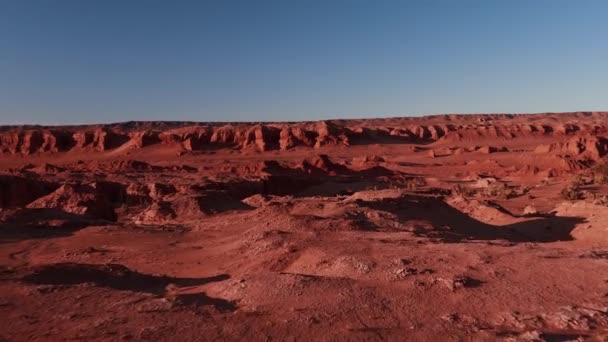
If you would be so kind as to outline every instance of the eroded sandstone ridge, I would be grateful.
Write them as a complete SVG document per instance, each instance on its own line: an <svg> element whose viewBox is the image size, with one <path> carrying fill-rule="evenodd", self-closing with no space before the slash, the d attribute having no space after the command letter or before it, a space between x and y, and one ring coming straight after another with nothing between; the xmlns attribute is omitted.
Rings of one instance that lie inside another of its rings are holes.
<svg viewBox="0 0 608 342"><path fill-rule="evenodd" d="M526 115L443 115L420 118L400 118L357 120L337 120L303 123L241 123L213 124L177 122L138 122L102 125L54 127L25 126L21 127L3 127L0 136L0 152L12 154L23 154L50 153L74 151L104 151L137 149L158 144L176 146L188 151L195 151L221 147L244 149L252 148L260 151L277 150L287 150L298 147L320 148L327 145L340 145L386 143L454 143L496 140L500 141L536 137L553 137L606 134L608 127L608 113L600 112L550 114ZM604 153L601 146L596 147L589 143L586 150L593 156ZM572 152L574 147L564 147ZM555 150L559 147L552 147L547 150Z"/></svg>

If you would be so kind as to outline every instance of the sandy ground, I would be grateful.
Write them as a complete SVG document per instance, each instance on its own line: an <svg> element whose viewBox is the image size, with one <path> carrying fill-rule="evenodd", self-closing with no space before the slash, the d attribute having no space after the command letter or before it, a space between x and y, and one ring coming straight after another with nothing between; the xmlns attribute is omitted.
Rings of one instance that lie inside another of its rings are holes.
<svg viewBox="0 0 608 342"><path fill-rule="evenodd" d="M3 321L0 340L131 340L338 341L342 340L483 341L608 341L608 171L603 179L608 151L607 113L573 113L518 116L441 116L411 119L346 120L320 123L203 125L191 123L129 123L120 125L65 127L2 127L0 131L0 312Z"/></svg>

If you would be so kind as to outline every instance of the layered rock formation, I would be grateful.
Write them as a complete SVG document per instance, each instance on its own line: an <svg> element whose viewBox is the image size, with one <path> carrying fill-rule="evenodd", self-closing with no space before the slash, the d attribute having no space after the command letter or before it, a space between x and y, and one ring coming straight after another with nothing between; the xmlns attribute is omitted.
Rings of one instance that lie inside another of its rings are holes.
<svg viewBox="0 0 608 342"><path fill-rule="evenodd" d="M590 135L583 136L575 136L565 142L559 142L548 144L539 145L535 150L536 153L552 153L562 155L569 157L573 157L577 159L587 159L595 161L599 160L608 154L608 140L607 138Z"/></svg>
<svg viewBox="0 0 608 342"><path fill-rule="evenodd" d="M148 122L99 125L91 126L43 127L24 126L0 127L0 152L10 154L30 154L75 151L106 152L114 150L126 152L133 149L139 149L154 145L170 145L188 151L223 148L252 149L260 151L293 149L297 147L318 148L329 145L340 145L386 143L446 143L477 142L481 140L507 140L537 136L547 136L564 137L576 135L605 135L608 131L608 113L567 113L563 114L524 115L493 115L437 116L418 118L396 118L361 120L342 120L296 123L239 123L231 124Z"/></svg>

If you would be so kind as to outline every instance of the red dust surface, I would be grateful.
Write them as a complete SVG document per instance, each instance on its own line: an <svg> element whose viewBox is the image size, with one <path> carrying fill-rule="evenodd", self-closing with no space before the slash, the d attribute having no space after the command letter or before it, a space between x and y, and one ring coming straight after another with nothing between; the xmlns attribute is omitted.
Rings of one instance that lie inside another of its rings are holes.
<svg viewBox="0 0 608 342"><path fill-rule="evenodd" d="M607 340L608 332L608 113L584 112L578 113L519 115L440 115L427 117L287 123L134 122L83 126L0 126L0 314L3 319L0 340L223 340L246 341L289 340L421 340L527 341Z"/></svg>

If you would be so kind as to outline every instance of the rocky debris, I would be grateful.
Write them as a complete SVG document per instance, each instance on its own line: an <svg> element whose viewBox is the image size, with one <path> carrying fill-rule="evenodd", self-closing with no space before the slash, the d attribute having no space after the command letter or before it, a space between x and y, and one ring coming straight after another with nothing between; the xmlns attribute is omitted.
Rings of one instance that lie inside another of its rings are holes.
<svg viewBox="0 0 608 342"><path fill-rule="evenodd" d="M171 206L170 202L159 201L155 201L148 207L142 212L134 218L135 223L139 224L154 223L164 223L171 220L175 219L177 215Z"/></svg>
<svg viewBox="0 0 608 342"><path fill-rule="evenodd" d="M479 153L488 154L499 152L508 152L508 148L504 147L486 146L482 146L476 149Z"/></svg>
<svg viewBox="0 0 608 342"><path fill-rule="evenodd" d="M190 218L205 216L213 211L209 208L205 206L211 202L207 200L207 196L180 196L175 198L170 201L171 209L175 214L177 218L181 219Z"/></svg>
<svg viewBox="0 0 608 342"><path fill-rule="evenodd" d="M64 184L51 193L34 201L27 205L28 208L57 208L69 213L84 215L97 218L115 221L117 217L112 204L101 191L90 185L80 184Z"/></svg>
<svg viewBox="0 0 608 342"><path fill-rule="evenodd" d="M127 160L107 161L99 160L87 161L79 160L78 162L67 166L69 169L82 172L94 172L111 173L120 172L125 173L138 172L147 172L156 170L156 168L149 164L144 162L132 160Z"/></svg>
<svg viewBox="0 0 608 342"><path fill-rule="evenodd" d="M543 312L536 314L516 312L504 313L501 316L494 324L503 328L510 328L515 332L521 332L514 335L515 340L530 341L588 341L603 340L602 336L601 329L596 330L596 327L605 326L608 322L608 307L590 303L579 305L564 306L555 311Z"/></svg>
<svg viewBox="0 0 608 342"><path fill-rule="evenodd" d="M137 183L132 183L127 186L126 191L126 201L127 205L132 206L145 205L149 205L153 200L150 195L150 190L148 185Z"/></svg>
<svg viewBox="0 0 608 342"><path fill-rule="evenodd" d="M157 183L151 183L147 185L148 189L148 194L151 198L155 200L159 200L165 197L165 196L173 194L177 192L177 190L175 186L171 184Z"/></svg>
<svg viewBox="0 0 608 342"><path fill-rule="evenodd" d="M522 167L515 167L515 168L508 170L513 172L513 174L518 175L524 176L531 175L536 175L538 174L542 171L539 167L531 165L526 165Z"/></svg>
<svg viewBox="0 0 608 342"><path fill-rule="evenodd" d="M605 250L599 249L595 249L597 250L592 250L588 252L584 253L583 253L579 256L582 258L599 259L608 260L608 249L603 249Z"/></svg>
<svg viewBox="0 0 608 342"><path fill-rule="evenodd" d="M274 160L264 160L257 162L244 162L237 165L227 165L222 167L220 171L227 172L237 174L245 176L254 176L260 177L270 175L286 174L293 173L293 170L285 166Z"/></svg>
<svg viewBox="0 0 608 342"><path fill-rule="evenodd" d="M264 206L268 204L272 197L267 195L260 194L257 194L250 196L242 200L242 202L251 207L255 207L256 208Z"/></svg>
<svg viewBox="0 0 608 342"><path fill-rule="evenodd" d="M157 171L161 169L161 168L154 166L142 161L132 160L120 160L122 161L108 162L97 162L97 168L101 169L105 171L114 171L112 172L121 171L136 172Z"/></svg>
<svg viewBox="0 0 608 342"><path fill-rule="evenodd" d="M386 162L385 158L380 156L374 155L366 155L364 156L359 157L355 157L351 160L353 164L358 163L379 163Z"/></svg>
<svg viewBox="0 0 608 342"><path fill-rule="evenodd" d="M66 169L62 167L59 167L55 165L47 163L44 163L40 165L28 164L24 166L19 170L22 172L29 172L39 174L55 174L60 173L66 171Z"/></svg>
<svg viewBox="0 0 608 342"><path fill-rule="evenodd" d="M386 162L384 158L376 155L364 155L366 156L354 157L351 162L352 163L350 163L353 168L357 170L367 169L373 167L377 167L382 163Z"/></svg>
<svg viewBox="0 0 608 342"><path fill-rule="evenodd" d="M531 216L538 215L539 213L537 209L533 206L529 205L524 208L523 213L524 216Z"/></svg>
<svg viewBox="0 0 608 342"><path fill-rule="evenodd" d="M433 270L429 269L419 269L411 267L399 267L401 268L396 268L392 270L392 277L396 279L406 279L406 278L418 275L422 275L433 274L434 272Z"/></svg>
<svg viewBox="0 0 608 342"><path fill-rule="evenodd" d="M175 171L198 172L196 168L185 165L157 166L142 161L136 160L99 161L95 160L90 162L84 162L74 168L81 169L106 172L111 173L121 172L124 173L141 173L150 172L171 171Z"/></svg>
<svg viewBox="0 0 608 342"><path fill-rule="evenodd" d="M478 179L475 184L471 185L475 188L487 188L501 184L501 185L504 184L500 182L500 181L493 177L485 177Z"/></svg>
<svg viewBox="0 0 608 342"><path fill-rule="evenodd" d="M165 188L164 192L158 190L160 184L152 184L154 187L137 187L133 186L128 189L129 197L133 198L130 202L140 205L150 204L145 209L134 217L135 223L143 223L166 222L173 220L186 221L221 213L225 211L240 210L244 210L252 208L252 207L231 196L223 190L212 190L208 189L201 192L193 192L189 189L185 189L181 192L176 192L170 189ZM156 189L154 195L150 189Z"/></svg>
<svg viewBox="0 0 608 342"><path fill-rule="evenodd" d="M300 163L297 168L302 170L306 173L310 175L328 174L329 175L347 174L351 172L346 166L332 162L328 155L324 154L321 154L314 157L305 160Z"/></svg>
<svg viewBox="0 0 608 342"><path fill-rule="evenodd" d="M477 287L484 283L479 280L467 276L461 275L460 276L456 276L448 278L444 278L438 277L434 279L434 283L439 284L448 289L454 291L459 289Z"/></svg>

